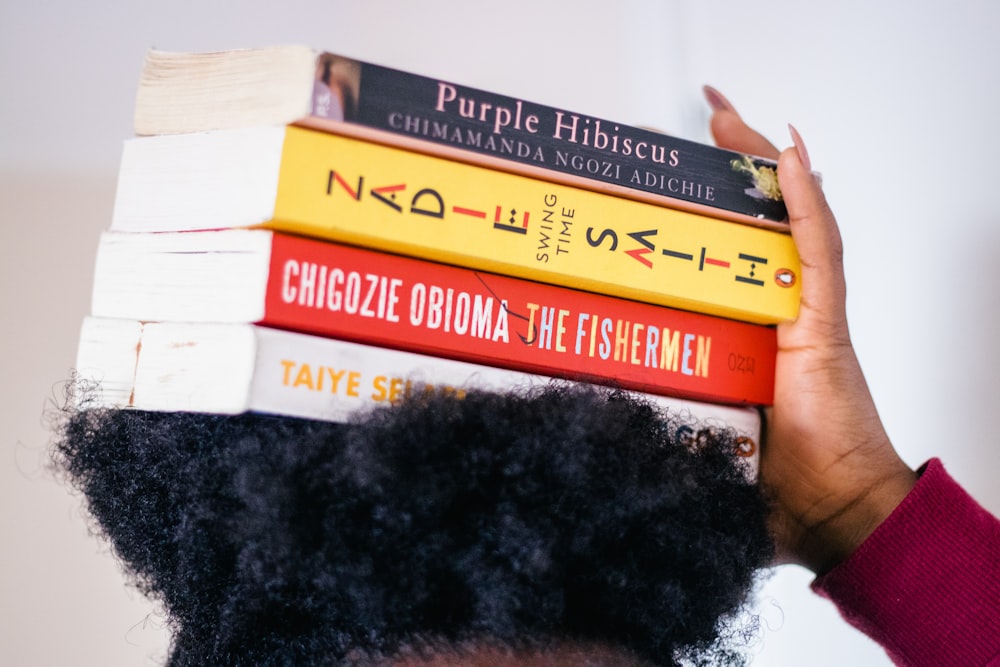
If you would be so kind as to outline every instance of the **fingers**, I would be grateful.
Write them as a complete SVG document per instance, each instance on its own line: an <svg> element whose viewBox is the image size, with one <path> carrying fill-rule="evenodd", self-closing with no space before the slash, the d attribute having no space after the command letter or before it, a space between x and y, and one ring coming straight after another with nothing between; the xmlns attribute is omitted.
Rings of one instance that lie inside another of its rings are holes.
<svg viewBox="0 0 1000 667"><path fill-rule="evenodd" d="M710 86L703 86L703 92L714 112L710 124L712 134L718 146L739 152L773 159L777 157L779 153L778 149L760 134L745 124L731 103L717 90Z"/></svg>
<svg viewBox="0 0 1000 667"><path fill-rule="evenodd" d="M843 248L838 225L817 179L811 170L810 160L803 141L793 127L789 126L795 145L781 153L778 162L778 177L788 213L791 230L802 264L802 316L810 317L822 314L827 321L837 323L846 321L845 307L846 293L843 269Z"/></svg>
<svg viewBox="0 0 1000 667"><path fill-rule="evenodd" d="M822 333L846 336L846 318L845 311L846 291L843 272L843 250L838 226L818 181L812 173L810 160L804 143L796 130L789 126L795 146L781 152L763 136L745 124L732 104L715 88L704 85L703 90L706 99L712 108L711 131L718 145L739 152L778 159L778 178L788 211L791 229L802 263L802 305L799 320L805 320L814 334L818 333L811 324L824 324L835 328Z"/></svg>

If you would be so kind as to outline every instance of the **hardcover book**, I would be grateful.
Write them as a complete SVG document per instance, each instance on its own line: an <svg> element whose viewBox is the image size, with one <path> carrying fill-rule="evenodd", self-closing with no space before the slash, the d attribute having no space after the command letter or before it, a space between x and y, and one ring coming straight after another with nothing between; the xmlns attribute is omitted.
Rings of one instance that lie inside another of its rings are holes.
<svg viewBox="0 0 1000 667"><path fill-rule="evenodd" d="M545 178L753 224L787 230L786 212L776 177L776 162L615 122L298 46L199 53L149 51L141 74L135 108L135 128L138 135L182 133L256 125L296 123L431 152L500 169L517 170L537 178Z"/></svg>
<svg viewBox="0 0 1000 667"><path fill-rule="evenodd" d="M278 126L131 139L125 144L112 225L117 231L175 231L262 226L454 264L760 324L771 324L797 317L799 261L792 238L788 234L474 166L304 128Z"/></svg>
<svg viewBox="0 0 1000 667"><path fill-rule="evenodd" d="M234 414L250 411L333 421L347 421L354 412L420 392L463 392L475 389L499 391L536 387L552 381L542 376L245 324L155 323L88 317L82 327L76 367L79 380L87 388L80 396L86 407L106 407L161 411L185 411ZM697 444L699 429L729 427L740 436L740 453L755 467L761 426L759 411L749 407L726 406L642 393L645 399L691 423L690 444Z"/></svg>
<svg viewBox="0 0 1000 667"><path fill-rule="evenodd" d="M504 276L266 230L225 230L217 231L151 234L104 233L98 248L91 313L97 316L152 321L248 322L553 376L613 385L617 387L726 403L769 404L773 398L775 329Z"/></svg>

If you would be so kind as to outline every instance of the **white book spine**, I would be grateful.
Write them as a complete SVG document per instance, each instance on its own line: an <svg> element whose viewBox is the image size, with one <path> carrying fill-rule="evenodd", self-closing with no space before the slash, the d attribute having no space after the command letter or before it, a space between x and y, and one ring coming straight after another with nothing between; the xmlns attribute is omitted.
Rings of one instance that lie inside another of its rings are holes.
<svg viewBox="0 0 1000 667"><path fill-rule="evenodd" d="M90 317L84 323L78 359L79 376L100 386L89 398L98 405L160 411L188 411L233 414L250 411L341 422L357 411L402 398L407 392L424 391L429 385L439 391L522 389L541 386L552 381L544 376L244 324L143 323ZM669 413L700 427L729 427L748 439L753 451L746 463L756 470L761 417L755 408L722 405L649 394L640 394Z"/></svg>
<svg viewBox="0 0 1000 667"><path fill-rule="evenodd" d="M273 217L286 128L278 127L255 127L185 135L136 137L125 141L120 168L111 229L121 231L178 231L248 226L264 223ZM164 174L180 175L166 181Z"/></svg>
<svg viewBox="0 0 1000 667"><path fill-rule="evenodd" d="M263 319L273 233L262 230L227 229L207 232L141 234L106 232L101 235L95 266L90 314L102 317L153 320L232 322L253 322Z"/></svg>

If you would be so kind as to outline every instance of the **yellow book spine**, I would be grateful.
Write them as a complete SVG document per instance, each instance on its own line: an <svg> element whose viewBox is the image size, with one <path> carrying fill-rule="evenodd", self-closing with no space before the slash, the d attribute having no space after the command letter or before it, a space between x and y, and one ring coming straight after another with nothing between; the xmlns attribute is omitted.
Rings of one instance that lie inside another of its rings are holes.
<svg viewBox="0 0 1000 667"><path fill-rule="evenodd" d="M761 324L771 324L797 317L800 294L800 263L791 237L787 234L437 158L339 136L289 126L286 131L272 227L448 263Z"/></svg>

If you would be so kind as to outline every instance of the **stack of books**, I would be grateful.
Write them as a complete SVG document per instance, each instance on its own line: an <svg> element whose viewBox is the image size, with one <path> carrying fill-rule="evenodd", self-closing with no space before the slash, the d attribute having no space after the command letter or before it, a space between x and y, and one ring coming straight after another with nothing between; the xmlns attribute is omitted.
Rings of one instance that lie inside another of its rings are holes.
<svg viewBox="0 0 1000 667"><path fill-rule="evenodd" d="M77 362L78 376L98 387L93 404L139 409L234 413L256 411L315 419L343 419L359 408L420 392L523 387L559 379L599 383L638 392L697 423L727 425L743 434L748 455L757 452L761 407L772 401L776 344L774 324L797 316L799 267L771 161L301 47L279 47L210 53L148 53L138 90L135 137L125 142L112 224L99 243L91 316L84 322Z"/></svg>

